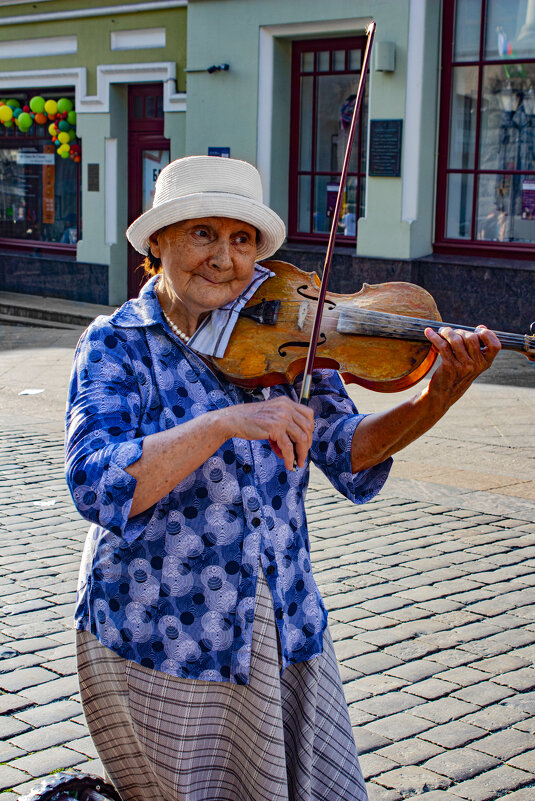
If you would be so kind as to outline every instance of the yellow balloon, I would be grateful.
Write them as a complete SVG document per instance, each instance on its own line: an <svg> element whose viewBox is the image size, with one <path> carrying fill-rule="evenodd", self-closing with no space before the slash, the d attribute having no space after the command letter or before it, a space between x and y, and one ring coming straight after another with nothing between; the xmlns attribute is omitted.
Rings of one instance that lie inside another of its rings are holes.
<svg viewBox="0 0 535 801"><path fill-rule="evenodd" d="M70 140L69 133L67 132L60 131L58 135L58 139L62 144L66 144L70 142Z"/></svg>
<svg viewBox="0 0 535 801"><path fill-rule="evenodd" d="M4 122L4 123L12 119L13 115L13 111L10 106L4 105L0 107L0 121Z"/></svg>
<svg viewBox="0 0 535 801"><path fill-rule="evenodd" d="M58 109L57 104L58 103L54 100L50 99L45 102L44 108L47 114L57 114Z"/></svg>
<svg viewBox="0 0 535 801"><path fill-rule="evenodd" d="M48 127L48 131L51 136L55 136L57 134L58 130L55 124L56 123L51 123Z"/></svg>
<svg viewBox="0 0 535 801"><path fill-rule="evenodd" d="M61 155L65 154L65 153L69 154L70 152L70 145L65 143L63 143L58 147L57 152Z"/></svg>

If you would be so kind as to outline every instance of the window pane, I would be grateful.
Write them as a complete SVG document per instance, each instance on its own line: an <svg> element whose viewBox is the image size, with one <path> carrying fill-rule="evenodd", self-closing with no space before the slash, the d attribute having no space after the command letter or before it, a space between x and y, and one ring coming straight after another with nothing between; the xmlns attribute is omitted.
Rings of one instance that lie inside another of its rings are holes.
<svg viewBox="0 0 535 801"><path fill-rule="evenodd" d="M300 120L299 129L300 133L299 150L299 170L310 170L312 165L312 143L313 121L313 84L314 78L311 76L301 78L301 97Z"/></svg>
<svg viewBox="0 0 535 801"><path fill-rule="evenodd" d="M477 211L477 239L489 241L522 242L535 242L535 176L523 175L498 175L480 175Z"/></svg>
<svg viewBox="0 0 535 801"><path fill-rule="evenodd" d="M346 50L338 50L333 52L333 71L345 71L345 56Z"/></svg>
<svg viewBox="0 0 535 801"><path fill-rule="evenodd" d="M341 211L338 234L343 236L352 237L356 237L356 225L358 216L357 201L357 177L349 177L347 181Z"/></svg>
<svg viewBox="0 0 535 801"><path fill-rule="evenodd" d="M327 233L330 231L332 216L334 211L339 185L339 176L319 176L315 178L314 190L315 196L313 222L315 233Z"/></svg>
<svg viewBox="0 0 535 801"><path fill-rule="evenodd" d="M474 167L475 139L478 69L474 67L458 67L453 69L451 119L450 125L449 164L450 168L461 168L465 169Z"/></svg>
<svg viewBox="0 0 535 801"><path fill-rule="evenodd" d="M329 75L318 77L317 117L316 122L316 151L315 166L316 170L330 172L340 172L342 168L355 99L355 85L356 81L354 75ZM356 149L354 147L350 164L350 171L356 171Z"/></svg>
<svg viewBox="0 0 535 801"><path fill-rule="evenodd" d="M532 0L487 0L487 17L485 43L485 58L534 57L535 11Z"/></svg>
<svg viewBox="0 0 535 801"><path fill-rule="evenodd" d="M480 168L503 170L535 169L535 129L534 125L535 101L533 89L535 78L535 64L509 64L507 65L491 65L484 69L483 84L484 101L482 105L480 159Z"/></svg>
<svg viewBox="0 0 535 801"><path fill-rule="evenodd" d="M314 52L306 52L301 54L301 72L313 72L314 68Z"/></svg>
<svg viewBox="0 0 535 801"><path fill-rule="evenodd" d="M330 67L330 51L322 51L317 53L317 70L320 72L324 72L329 71Z"/></svg>
<svg viewBox="0 0 535 801"><path fill-rule="evenodd" d="M155 118L155 96L151 95L146 97L145 102L145 118Z"/></svg>
<svg viewBox="0 0 535 801"><path fill-rule="evenodd" d="M142 119L144 116L144 108L143 97L136 94L133 98L133 117L136 119Z"/></svg>
<svg viewBox="0 0 535 801"><path fill-rule="evenodd" d="M47 142L36 146L10 148L6 142L0 150L0 236L41 241L75 244L77 240L77 166L72 159L62 159L48 149L55 147ZM51 163L31 163L37 159L49 155Z"/></svg>
<svg viewBox="0 0 535 801"><path fill-rule="evenodd" d="M297 230L300 232L310 233L310 210L311 200L310 196L311 184L311 180L310 176L299 176L298 195L298 219Z"/></svg>
<svg viewBox="0 0 535 801"><path fill-rule="evenodd" d="M481 24L481 0L457 0L455 18L454 61L464 61L477 60L479 56L480 28Z"/></svg>
<svg viewBox="0 0 535 801"><path fill-rule="evenodd" d="M361 66L361 49L354 49L349 51L349 70L353 71L360 72Z"/></svg>
<svg viewBox="0 0 535 801"><path fill-rule="evenodd" d="M451 174L448 179L447 202L446 237L456 239L469 239L471 235L472 203L473 195L473 176L469 174Z"/></svg>

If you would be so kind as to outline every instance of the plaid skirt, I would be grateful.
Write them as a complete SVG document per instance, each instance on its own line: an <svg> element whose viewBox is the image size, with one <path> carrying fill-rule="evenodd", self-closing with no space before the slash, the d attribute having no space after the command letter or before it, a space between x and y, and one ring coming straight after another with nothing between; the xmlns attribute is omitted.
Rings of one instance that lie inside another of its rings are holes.
<svg viewBox="0 0 535 801"><path fill-rule="evenodd" d="M271 595L260 569L256 601L249 685L176 678L125 660L99 643L92 633L77 631L77 655L81 696L88 727L106 772L124 801L368 801L330 633L325 631L323 655L288 667L280 677L279 649Z"/></svg>

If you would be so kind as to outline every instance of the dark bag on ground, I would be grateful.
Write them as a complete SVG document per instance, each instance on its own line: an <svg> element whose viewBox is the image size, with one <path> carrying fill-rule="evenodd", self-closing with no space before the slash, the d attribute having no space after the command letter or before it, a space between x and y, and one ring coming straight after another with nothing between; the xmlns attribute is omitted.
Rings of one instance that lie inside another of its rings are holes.
<svg viewBox="0 0 535 801"><path fill-rule="evenodd" d="M120 796L112 785L107 783L100 777L78 772L60 772L44 778L34 785L28 793L19 797L17 801L121 801Z"/></svg>

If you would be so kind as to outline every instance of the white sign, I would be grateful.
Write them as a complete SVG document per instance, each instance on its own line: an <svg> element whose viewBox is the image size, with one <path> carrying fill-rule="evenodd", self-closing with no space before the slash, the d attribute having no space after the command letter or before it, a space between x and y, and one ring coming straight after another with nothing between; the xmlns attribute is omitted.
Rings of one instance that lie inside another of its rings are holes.
<svg viewBox="0 0 535 801"><path fill-rule="evenodd" d="M25 152L18 150L16 162L20 165L54 165L55 161L55 153L39 153Z"/></svg>

